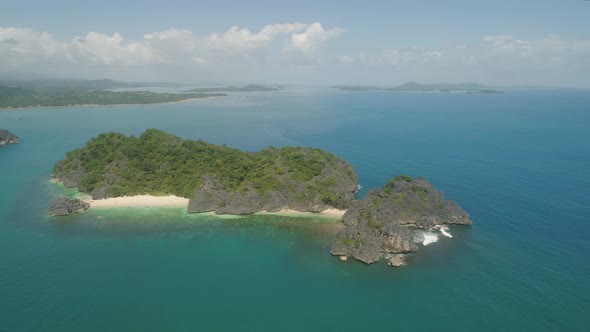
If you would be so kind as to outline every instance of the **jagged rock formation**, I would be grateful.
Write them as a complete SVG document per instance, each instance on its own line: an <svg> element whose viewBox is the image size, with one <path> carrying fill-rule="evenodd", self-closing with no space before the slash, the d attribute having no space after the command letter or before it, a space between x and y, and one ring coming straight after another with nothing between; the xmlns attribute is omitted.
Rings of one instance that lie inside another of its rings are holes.
<svg viewBox="0 0 590 332"><path fill-rule="evenodd" d="M445 199L443 193L436 191L428 181L422 178L413 179L406 176L399 176L390 181L381 190L371 190L363 200L353 202L343 217L342 221L347 227L339 233L331 249L331 254L339 256L346 255L369 264L379 261L384 254L413 252L418 250L414 240L414 229L428 229L436 225L450 224L463 225L468 225L472 223L467 213L454 202Z"/></svg>
<svg viewBox="0 0 590 332"><path fill-rule="evenodd" d="M19 137L12 133L6 130L2 129L0 129L0 145L13 144L19 143Z"/></svg>
<svg viewBox="0 0 590 332"><path fill-rule="evenodd" d="M70 214L83 212L89 208L90 204L77 199L72 199L62 196L52 201L49 207L49 214L52 216L65 216Z"/></svg>

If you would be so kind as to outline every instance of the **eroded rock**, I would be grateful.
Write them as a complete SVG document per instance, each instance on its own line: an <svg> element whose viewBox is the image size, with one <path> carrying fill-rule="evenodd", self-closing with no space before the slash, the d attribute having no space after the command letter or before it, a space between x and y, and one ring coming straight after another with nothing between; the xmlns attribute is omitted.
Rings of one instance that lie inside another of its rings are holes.
<svg viewBox="0 0 590 332"><path fill-rule="evenodd" d="M49 207L49 214L52 216L64 216L85 211L90 207L90 204L85 202L78 199L72 199L62 196L52 201Z"/></svg>

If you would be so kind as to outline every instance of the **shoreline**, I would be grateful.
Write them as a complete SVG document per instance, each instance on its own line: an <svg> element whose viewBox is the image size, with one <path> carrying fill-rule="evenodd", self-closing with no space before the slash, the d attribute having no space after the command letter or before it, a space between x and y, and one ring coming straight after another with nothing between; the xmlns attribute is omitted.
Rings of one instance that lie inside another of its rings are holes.
<svg viewBox="0 0 590 332"><path fill-rule="evenodd" d="M88 196L80 198L83 201L90 204L90 208L116 208L120 207L124 208L137 207L187 207L189 200L185 198L172 195L166 196L138 195L133 196L127 196L94 200Z"/></svg>
<svg viewBox="0 0 590 332"><path fill-rule="evenodd" d="M265 210L258 211L253 214L266 215L294 215L307 216L305 215L314 216L337 217L341 218L345 214L346 210L331 209L327 209L323 211L319 212L305 212L289 209L280 209L282 210L270 212Z"/></svg>
<svg viewBox="0 0 590 332"><path fill-rule="evenodd" d="M51 106L33 106L11 107L0 107L0 111L23 110L43 109L48 108L85 108L108 107L135 106L158 105L164 104L168 104L181 103L196 100L226 97L227 96L211 96L205 97L189 98L181 100L164 102L146 103L135 103L113 104L77 104L73 105Z"/></svg>
<svg viewBox="0 0 590 332"><path fill-rule="evenodd" d="M112 208L152 207L188 207L189 199L173 195L163 196L143 195L127 196L102 199L92 199L90 196L86 195L78 198L89 204L91 209ZM269 215L280 215L319 216L341 218L346 211L332 208L319 212L306 212L289 209L283 209L271 212L264 210L258 211L250 214ZM221 214L220 216L245 216L237 214ZM215 214L215 211L210 211L209 213Z"/></svg>

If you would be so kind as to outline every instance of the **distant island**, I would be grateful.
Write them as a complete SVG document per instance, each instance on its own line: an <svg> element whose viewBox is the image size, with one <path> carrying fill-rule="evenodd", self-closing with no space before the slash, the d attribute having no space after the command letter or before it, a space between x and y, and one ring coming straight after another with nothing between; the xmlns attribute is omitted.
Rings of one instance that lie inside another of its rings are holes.
<svg viewBox="0 0 590 332"><path fill-rule="evenodd" d="M162 93L146 91L113 91L108 89L119 87L134 87L134 83L117 83L109 80L81 81L50 81L0 81L0 108L46 107L53 106L111 105L126 104L148 104L174 102L197 98L224 96L226 95L221 93Z"/></svg>
<svg viewBox="0 0 590 332"><path fill-rule="evenodd" d="M14 144L19 143L19 137L16 135L6 130L2 129L0 129L0 146L10 144Z"/></svg>
<svg viewBox="0 0 590 332"><path fill-rule="evenodd" d="M451 92L455 91L473 93L504 93L504 91L496 90L491 87L482 84L474 83L443 83L425 84L414 82L408 82L396 87L359 86L335 86L333 87L345 91L383 91L406 92L430 92L434 91L445 92Z"/></svg>
<svg viewBox="0 0 590 332"><path fill-rule="evenodd" d="M212 92L260 92L275 91L279 91L279 89L275 87L262 86L262 85L251 84L241 87L232 86L222 87L214 87L196 88L186 91L187 92L211 93Z"/></svg>
<svg viewBox="0 0 590 332"><path fill-rule="evenodd" d="M83 147L68 153L65 159L58 162L54 167L53 176L67 187L74 187L92 197L84 200L61 197L51 203L49 213L54 216L82 212L91 207L134 206L145 206L152 203L158 206L185 206L191 213L214 212L218 214L245 214L282 211L328 213L341 217L344 228L336 237L330 252L345 262L350 257L368 264L376 262L386 257L390 266L405 265L406 255L419 249L416 242L423 242L423 230L438 231L451 237L445 225L471 225L470 217L456 203L447 200L425 179L399 176L388 182L382 189L370 191L363 200L354 200L354 194L358 188L358 179L354 168L347 162L323 150L306 147L269 148L253 153L199 141L185 140L156 129L149 129L138 137L114 133L102 134L86 143Z"/></svg>

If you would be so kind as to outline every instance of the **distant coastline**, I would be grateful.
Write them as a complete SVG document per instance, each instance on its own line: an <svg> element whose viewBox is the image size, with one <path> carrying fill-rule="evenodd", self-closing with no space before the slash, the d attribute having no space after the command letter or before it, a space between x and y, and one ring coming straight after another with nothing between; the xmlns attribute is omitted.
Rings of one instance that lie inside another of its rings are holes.
<svg viewBox="0 0 590 332"><path fill-rule="evenodd" d="M227 95L211 95L213 96L197 97L189 98L181 100L170 101L166 101L150 103L128 103L106 104L78 104L58 106L39 106L5 107L0 107L0 111L21 110L43 109L50 108L83 108L106 107L136 106L153 105L170 104L181 103L198 100L210 99L224 97Z"/></svg>
<svg viewBox="0 0 590 332"><path fill-rule="evenodd" d="M345 85L335 86L332 87L344 91L377 91L400 92L439 92L443 93L458 92L464 92L472 94L476 93L501 94L505 92L497 89L497 88L477 83L438 83L426 84L414 82L408 82L401 85L394 87L363 86L359 85Z"/></svg>

